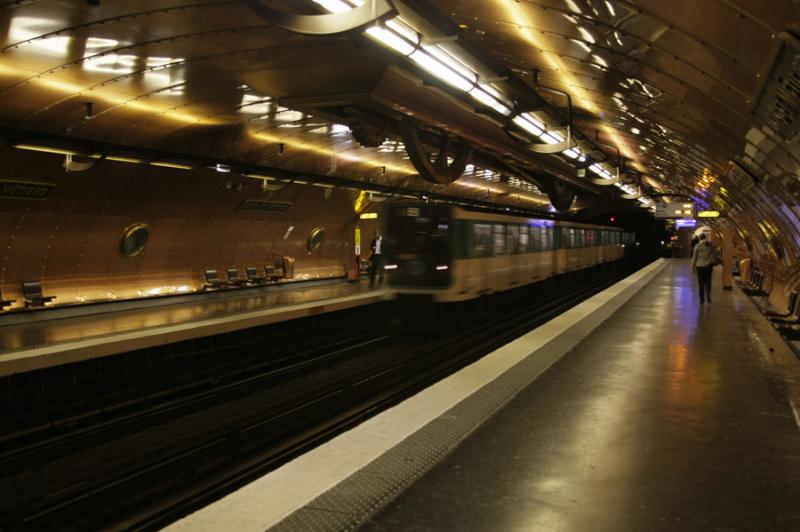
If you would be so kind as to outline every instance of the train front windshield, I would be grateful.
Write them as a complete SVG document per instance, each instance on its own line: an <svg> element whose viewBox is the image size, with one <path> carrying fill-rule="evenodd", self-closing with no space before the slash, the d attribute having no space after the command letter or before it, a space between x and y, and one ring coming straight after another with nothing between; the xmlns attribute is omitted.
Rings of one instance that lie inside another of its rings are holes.
<svg viewBox="0 0 800 532"><path fill-rule="evenodd" d="M449 207L420 205L421 206L394 206L390 208L387 224L387 234L388 254L386 266L390 275L390 283L394 286L446 286L450 284L450 211Z"/></svg>

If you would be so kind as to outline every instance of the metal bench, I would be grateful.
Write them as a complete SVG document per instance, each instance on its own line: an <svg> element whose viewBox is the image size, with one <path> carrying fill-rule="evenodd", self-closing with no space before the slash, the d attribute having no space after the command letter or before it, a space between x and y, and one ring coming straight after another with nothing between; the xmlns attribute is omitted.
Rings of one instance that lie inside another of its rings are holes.
<svg viewBox="0 0 800 532"><path fill-rule="evenodd" d="M248 284L248 279L240 277L239 273L237 268L229 268L226 270L227 276L227 281L229 285L239 286L243 286Z"/></svg>
<svg viewBox="0 0 800 532"><path fill-rule="evenodd" d="M266 265L264 268L265 277L270 281L275 282L283 277L283 269L274 265Z"/></svg>
<svg viewBox="0 0 800 532"><path fill-rule="evenodd" d="M205 282L202 288L205 289L218 289L226 287L227 283L220 279L216 269L208 269L204 271Z"/></svg>
<svg viewBox="0 0 800 532"><path fill-rule="evenodd" d="M31 281L25 282L24 280L21 284L24 299L26 307L30 308L33 307L42 307L57 298L54 296L44 296L42 284L40 281Z"/></svg>
<svg viewBox="0 0 800 532"><path fill-rule="evenodd" d="M261 284L267 280L267 277L264 275L259 275L257 267L245 267L247 279L250 283L257 284Z"/></svg>

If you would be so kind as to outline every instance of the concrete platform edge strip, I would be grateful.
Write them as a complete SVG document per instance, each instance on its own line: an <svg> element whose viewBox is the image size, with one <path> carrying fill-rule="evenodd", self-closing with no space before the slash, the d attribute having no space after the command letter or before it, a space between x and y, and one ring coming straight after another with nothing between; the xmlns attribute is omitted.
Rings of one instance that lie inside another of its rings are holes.
<svg viewBox="0 0 800 532"><path fill-rule="evenodd" d="M270 473L217 502L171 525L169 530L202 530L235 529L240 532L269 530L346 530L356 528L437 463L487 419L608 318L667 266L669 262L661 259L442 381Z"/></svg>
<svg viewBox="0 0 800 532"><path fill-rule="evenodd" d="M287 306L282 306L250 312L237 313L222 317L167 326L159 326L126 333L83 338L75 341L50 344L23 350L0 352L0 377L56 366L179 341L229 332L319 314L340 310L391 299L393 295L390 291L381 290L367 293Z"/></svg>

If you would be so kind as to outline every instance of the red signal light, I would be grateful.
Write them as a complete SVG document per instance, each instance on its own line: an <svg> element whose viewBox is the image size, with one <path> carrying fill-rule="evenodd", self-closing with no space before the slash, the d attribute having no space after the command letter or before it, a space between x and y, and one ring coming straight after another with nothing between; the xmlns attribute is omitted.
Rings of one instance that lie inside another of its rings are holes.
<svg viewBox="0 0 800 532"><path fill-rule="evenodd" d="M609 220L611 223L615 223L616 219L614 216L611 216L609 219Z"/></svg>

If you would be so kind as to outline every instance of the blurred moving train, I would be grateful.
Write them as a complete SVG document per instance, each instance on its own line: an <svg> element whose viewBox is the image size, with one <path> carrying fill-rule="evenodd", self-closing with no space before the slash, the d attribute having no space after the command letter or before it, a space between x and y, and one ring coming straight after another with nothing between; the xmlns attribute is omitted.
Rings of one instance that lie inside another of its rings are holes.
<svg viewBox="0 0 800 532"><path fill-rule="evenodd" d="M561 274L588 268L622 259L625 254L625 247L635 243L635 234L619 228L481 212L448 205L396 204L388 208L384 243L389 284L400 294L424 296L438 302L458 302L514 289Z"/></svg>

